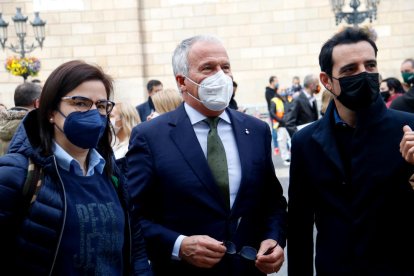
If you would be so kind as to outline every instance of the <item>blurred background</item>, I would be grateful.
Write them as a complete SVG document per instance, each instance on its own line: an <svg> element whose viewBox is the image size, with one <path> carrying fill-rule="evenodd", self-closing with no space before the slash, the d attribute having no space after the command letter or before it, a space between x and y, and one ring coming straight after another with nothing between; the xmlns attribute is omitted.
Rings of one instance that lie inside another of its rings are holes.
<svg viewBox="0 0 414 276"><path fill-rule="evenodd" d="M319 0L123 0L20 0L10 1L0 0L1 21L8 23L7 34L6 46L19 45L13 18L16 14L16 8L21 8L21 13L28 18L25 40L26 48L33 44L38 45L31 23L35 20L34 12L38 12L44 27L43 48L37 47L25 56L37 58L41 63L41 68L36 76L28 76L27 81L38 79L43 83L54 68L67 60L80 59L98 64L115 79L115 100L127 101L135 105L147 99L146 82L151 79L158 79L164 84L164 88L176 88L175 80L172 73L171 58L176 45L183 39L198 34L214 34L222 39L230 57L234 79L238 84L236 100L240 106L248 107L249 113L266 112L264 92L271 74L277 76L281 87L290 87L293 76L299 76L302 82L305 75L312 73L319 74L318 55L322 44L335 33L348 24L342 20L337 26L333 6L334 2L344 2L344 11L350 11L349 1ZM414 58L414 0L380 0L377 9L377 18L370 23L368 19L359 24L374 34L379 49L378 56L379 72L384 77L395 77L401 80L399 69L404 58ZM0 68L0 102L12 107L14 88L23 81L22 77L11 75L2 64ZM17 54L6 47L0 51L0 63L5 64L8 58ZM360 10L364 10L373 0L361 1Z"/></svg>

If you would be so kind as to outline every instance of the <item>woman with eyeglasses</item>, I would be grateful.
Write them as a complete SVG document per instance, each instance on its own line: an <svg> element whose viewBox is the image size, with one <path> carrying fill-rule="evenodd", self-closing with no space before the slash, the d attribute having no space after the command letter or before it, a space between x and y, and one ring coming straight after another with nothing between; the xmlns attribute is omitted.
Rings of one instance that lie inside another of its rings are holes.
<svg viewBox="0 0 414 276"><path fill-rule="evenodd" d="M20 126L10 145L9 154L0 158L0 274L9 275L152 275L140 229L135 233L131 233L128 201L124 177L116 165L111 146L112 134L110 127L109 115L115 104L109 100L113 89L112 79L98 67L81 61L70 61L63 64L53 71L44 85L40 100L39 108L29 113ZM28 170L29 158L42 169L40 184L31 195L24 192ZM137 252L130 252L133 247Z"/></svg>

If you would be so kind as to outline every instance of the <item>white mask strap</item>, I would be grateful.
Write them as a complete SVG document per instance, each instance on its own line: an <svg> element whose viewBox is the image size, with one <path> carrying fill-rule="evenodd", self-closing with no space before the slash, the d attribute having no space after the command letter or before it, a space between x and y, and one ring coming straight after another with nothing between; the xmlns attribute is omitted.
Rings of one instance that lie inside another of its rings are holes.
<svg viewBox="0 0 414 276"><path fill-rule="evenodd" d="M210 86L204 85L201 83L199 84L195 82L190 78L188 76L184 75L184 77L194 84L198 86L199 87L204 87L212 89L220 87L224 86L222 85L212 85ZM207 79L217 75L219 74L223 74L225 73L221 70L212 75L205 78L202 82Z"/></svg>
<svg viewBox="0 0 414 276"><path fill-rule="evenodd" d="M195 82L190 78L188 76L184 75L184 77L194 84L198 86L202 86L201 85Z"/></svg>
<svg viewBox="0 0 414 276"><path fill-rule="evenodd" d="M186 91L184 92L186 93L191 97L201 103L204 103L202 101L191 94Z"/></svg>

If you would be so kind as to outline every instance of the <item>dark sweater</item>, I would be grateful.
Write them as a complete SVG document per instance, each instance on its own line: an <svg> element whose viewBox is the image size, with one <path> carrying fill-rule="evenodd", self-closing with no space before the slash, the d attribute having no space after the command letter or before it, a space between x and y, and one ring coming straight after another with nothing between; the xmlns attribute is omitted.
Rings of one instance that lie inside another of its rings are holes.
<svg viewBox="0 0 414 276"><path fill-rule="evenodd" d="M107 177L96 172L91 176L79 176L60 168L58 169L63 181L67 195L67 217L56 265L56 271L57 275L123 275L123 258L122 254L124 243L124 233L125 223L124 214L114 186Z"/></svg>

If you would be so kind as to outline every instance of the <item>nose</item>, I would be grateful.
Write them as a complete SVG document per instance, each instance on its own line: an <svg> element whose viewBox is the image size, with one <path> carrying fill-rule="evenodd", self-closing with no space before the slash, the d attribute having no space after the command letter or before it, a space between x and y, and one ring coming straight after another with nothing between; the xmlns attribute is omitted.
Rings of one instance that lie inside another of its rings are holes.
<svg viewBox="0 0 414 276"><path fill-rule="evenodd" d="M97 109L97 106L95 102L93 102L91 108L89 109Z"/></svg>
<svg viewBox="0 0 414 276"><path fill-rule="evenodd" d="M362 73L368 71L367 69L369 69L364 65L366 64L360 64L357 69L357 73L356 71L357 74Z"/></svg>
<svg viewBox="0 0 414 276"><path fill-rule="evenodd" d="M219 65L218 64L215 68L215 73L220 72L218 71L223 71L224 72L223 68Z"/></svg>

